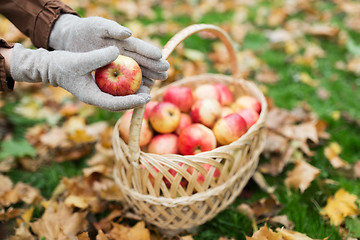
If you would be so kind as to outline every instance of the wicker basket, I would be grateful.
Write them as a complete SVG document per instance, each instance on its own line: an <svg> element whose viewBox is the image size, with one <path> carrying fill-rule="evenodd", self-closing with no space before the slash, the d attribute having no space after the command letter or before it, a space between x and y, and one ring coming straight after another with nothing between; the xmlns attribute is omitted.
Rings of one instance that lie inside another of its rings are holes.
<svg viewBox="0 0 360 240"><path fill-rule="evenodd" d="M188 86L193 89L197 86L207 83L225 83L233 88L235 97L243 95L255 96L261 102L262 110L259 119L243 136L231 144L219 147L210 151L188 156L174 154L162 155L147 153L140 150L139 143L139 135L144 112L145 106L135 109L131 122L129 141L127 145L118 133L119 120L114 128L113 143L116 159L116 164L114 173L115 179L123 194L125 204L131 208L148 223L156 226L164 233L170 235L198 226L210 220L227 207L239 195L257 167L259 156L263 149L264 137L264 122L267 112L267 105L264 96L254 83L237 78L238 68L235 50L227 34L221 29L212 25L198 24L189 26L178 33L166 44L163 50L163 58L166 59L179 44L188 37L200 31L208 31L220 38L227 48L230 55L233 76L229 76L217 74L205 74L182 79L159 89L152 93L152 99L160 100L167 86ZM204 183L200 184L197 180L198 173L202 173L205 177ZM217 167L220 171L220 177L215 179L212 176ZM211 168L208 172L202 167L203 163L210 164ZM177 172L174 177L170 172L171 168ZM189 183L184 186L180 182L185 180ZM189 166L195 170L191 173L188 170ZM166 185L164 178L168 181Z"/></svg>

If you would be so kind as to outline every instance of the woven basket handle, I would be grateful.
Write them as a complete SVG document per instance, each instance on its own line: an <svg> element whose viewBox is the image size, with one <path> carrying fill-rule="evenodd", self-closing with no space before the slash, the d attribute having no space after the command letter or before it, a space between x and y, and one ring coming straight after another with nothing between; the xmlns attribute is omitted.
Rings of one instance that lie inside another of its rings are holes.
<svg viewBox="0 0 360 240"><path fill-rule="evenodd" d="M207 24L194 24L196 25L191 25L185 28L173 36L167 43L164 47L162 51L162 58L167 59L177 46L190 36L201 31L206 31L212 33L218 37L225 45L229 53L233 77L236 81L238 74L238 63L235 50L232 42L230 38L226 32L220 28L216 26ZM139 144L141 127L142 122L145 109L145 105L141 106L141 107L134 109L130 127L129 140L128 144L130 152L130 162L137 166L139 162L140 150ZM161 81L155 81L155 83Z"/></svg>

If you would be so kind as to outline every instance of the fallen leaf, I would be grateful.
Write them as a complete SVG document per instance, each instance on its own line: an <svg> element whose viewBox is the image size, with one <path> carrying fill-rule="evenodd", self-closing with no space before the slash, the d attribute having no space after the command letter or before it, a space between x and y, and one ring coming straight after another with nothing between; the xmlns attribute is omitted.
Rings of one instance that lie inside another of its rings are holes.
<svg viewBox="0 0 360 240"><path fill-rule="evenodd" d="M269 69L264 69L264 70L256 74L256 80L257 80L264 83L275 83L279 81L279 78L277 73Z"/></svg>
<svg viewBox="0 0 360 240"><path fill-rule="evenodd" d="M319 36L332 37L336 35L339 31L339 30L337 27L328 25L326 24L316 24L309 26L307 29L307 33L311 35Z"/></svg>
<svg viewBox="0 0 360 240"><path fill-rule="evenodd" d="M254 202L250 205L253 212L256 218L260 217L268 217L277 215L280 210L282 209L282 205L276 198L272 193L268 198L263 198L255 202Z"/></svg>
<svg viewBox="0 0 360 240"><path fill-rule="evenodd" d="M272 229L268 228L266 224L262 227L256 232L254 232L252 237L250 237L246 236L246 240L315 240L302 233L301 233L291 230L283 228L277 228L275 233ZM325 238L322 240L326 240L329 238Z"/></svg>
<svg viewBox="0 0 360 240"><path fill-rule="evenodd" d="M340 168L345 168L350 166L349 164L339 157L339 156L342 151L341 146L336 142L331 142L329 145L324 148L324 154L331 164L335 169Z"/></svg>
<svg viewBox="0 0 360 240"><path fill-rule="evenodd" d="M96 236L96 240L108 240L108 239L102 230L100 230L102 229L98 230L98 235Z"/></svg>
<svg viewBox="0 0 360 240"><path fill-rule="evenodd" d="M265 223L265 226L261 227L258 231L253 233L252 237L250 237L246 236L246 240L283 240L283 239L280 233L277 233L270 229L270 227L269 229Z"/></svg>
<svg viewBox="0 0 360 240"><path fill-rule="evenodd" d="M121 216L123 212L119 209L114 209L110 214L98 222L94 223L95 228L99 230L104 230L106 232L110 231L112 225L111 224L114 219Z"/></svg>
<svg viewBox="0 0 360 240"><path fill-rule="evenodd" d="M85 231L88 224L86 218L87 212L73 212L73 209L68 207L62 202L57 203L52 201L46 209L44 213L40 219L34 222L30 223L32 231L40 237L44 237L47 239L74 239L79 232Z"/></svg>
<svg viewBox="0 0 360 240"><path fill-rule="evenodd" d="M292 221L290 221L287 215L280 215L278 216L274 216L270 218L269 218L268 222L273 225L277 225L281 224L282 225L287 229L293 229L295 225Z"/></svg>
<svg viewBox="0 0 360 240"><path fill-rule="evenodd" d="M356 176L358 178L360 178L360 160L358 160L354 166L355 177Z"/></svg>
<svg viewBox="0 0 360 240"><path fill-rule="evenodd" d="M150 232L146 227L145 229L145 224L143 221L139 221L134 227L128 227L120 224L114 223L113 224L112 222L113 228L108 235L108 237L112 240L112 239L117 240L131 240L135 239L140 240L150 240Z"/></svg>
<svg viewBox="0 0 360 240"><path fill-rule="evenodd" d="M77 235L78 240L90 240L88 233L89 232L84 232Z"/></svg>
<svg viewBox="0 0 360 240"><path fill-rule="evenodd" d="M266 181L263 175L258 171L256 171L253 176L252 178L258 185L262 190L269 194L273 194L275 190L277 188L273 186L269 186Z"/></svg>
<svg viewBox="0 0 360 240"><path fill-rule="evenodd" d="M293 187L300 190L303 193L309 186L314 179L320 174L320 170L314 167L305 161L303 160L298 160L297 159L295 168L291 171L287 173L287 177L285 180L285 184L289 189L289 187Z"/></svg>
<svg viewBox="0 0 360 240"><path fill-rule="evenodd" d="M326 206L319 212L321 213L319 214L328 216L330 219L330 223L333 225L338 226L344 221L345 217L358 215L360 212L356 203L357 199L359 198L355 195L351 194L344 189L342 188L337 191L333 197L332 196L328 198Z"/></svg>
<svg viewBox="0 0 360 240"><path fill-rule="evenodd" d="M313 240L313 239L309 237L302 233L301 233L291 230L283 228L276 228L277 232L281 234L283 239L286 240ZM327 237L322 240L324 240L328 239L328 237Z"/></svg>
<svg viewBox="0 0 360 240"><path fill-rule="evenodd" d="M21 223L19 227L15 229L15 235L12 236L8 239L11 240L35 240L35 238L30 232L26 223Z"/></svg>
<svg viewBox="0 0 360 240"><path fill-rule="evenodd" d="M10 207L5 210L5 208L2 208L0 211L0 221L9 221L9 220L17 217L22 215L24 211L23 209Z"/></svg>

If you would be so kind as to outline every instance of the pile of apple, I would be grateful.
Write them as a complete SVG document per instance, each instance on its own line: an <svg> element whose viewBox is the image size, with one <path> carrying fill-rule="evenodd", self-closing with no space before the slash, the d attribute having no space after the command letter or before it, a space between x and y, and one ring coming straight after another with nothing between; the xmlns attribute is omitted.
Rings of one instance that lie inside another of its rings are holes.
<svg viewBox="0 0 360 240"><path fill-rule="evenodd" d="M252 96L245 95L235 98L233 93L227 85L220 83L200 85L193 90L189 87L183 86L171 86L166 89L160 101L152 100L146 106L140 136L140 146L143 151L158 154L170 154L193 155L201 152L208 151L220 146L229 144L238 139L247 132L250 127L255 124L259 117L261 110L261 102ZM119 131L123 140L128 144L130 123L132 116L132 110L125 112L120 120ZM212 166L207 164L202 165L208 172ZM215 178L219 176L219 170L216 169L213 176ZM205 177L199 174L198 181L203 182Z"/></svg>

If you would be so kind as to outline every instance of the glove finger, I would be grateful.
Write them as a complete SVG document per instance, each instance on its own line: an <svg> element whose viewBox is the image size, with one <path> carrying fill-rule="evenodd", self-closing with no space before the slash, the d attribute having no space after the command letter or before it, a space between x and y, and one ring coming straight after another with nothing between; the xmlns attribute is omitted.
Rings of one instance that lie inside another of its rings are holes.
<svg viewBox="0 0 360 240"><path fill-rule="evenodd" d="M147 78L158 80L166 80L168 76L167 73L168 72L155 72L142 66L140 66L140 67L142 71L142 75Z"/></svg>
<svg viewBox="0 0 360 240"><path fill-rule="evenodd" d="M155 59L148 58L144 56L137 53L125 50L121 54L132 58L141 66L143 66L156 72L161 72L166 71L169 69L170 65L167 60L163 59L153 60Z"/></svg>
<svg viewBox="0 0 360 240"><path fill-rule="evenodd" d="M88 19L92 21L89 22L89 28L93 28L95 33L100 33L97 35L103 38L111 38L119 40L123 40L129 38L132 34L132 32L127 28L121 25L114 21L107 19L99 17L91 17Z"/></svg>
<svg viewBox="0 0 360 240"><path fill-rule="evenodd" d="M112 46L101 49L99 49L88 52L80 53L76 53L75 57L70 60L71 63L69 63L73 70L81 75L84 75L96 69L106 65L110 63L115 60L118 56L119 55L119 51L115 46Z"/></svg>
<svg viewBox="0 0 360 240"><path fill-rule="evenodd" d="M141 96L145 97L150 94L150 88L147 86L144 85L140 86L140 87L136 93L137 94L141 94Z"/></svg>
<svg viewBox="0 0 360 240"><path fill-rule="evenodd" d="M121 47L128 51L132 52L137 53L147 58L157 60L162 58L162 54L160 49L156 47L151 44L144 41L140 39L132 37L129 37L121 42Z"/></svg>
<svg viewBox="0 0 360 240"><path fill-rule="evenodd" d="M149 87L149 88L153 86L154 84L154 80L148 78L143 76L142 81L142 85Z"/></svg>
<svg viewBox="0 0 360 240"><path fill-rule="evenodd" d="M114 111L119 111L126 110L138 107L145 104L150 101L150 96L147 94L142 93L123 96L113 96L109 94L102 92L100 90L96 92L95 91L91 91L91 95L89 91L88 94L86 94L82 95L82 98L79 97L80 100L89 104L94 105L107 110Z"/></svg>

